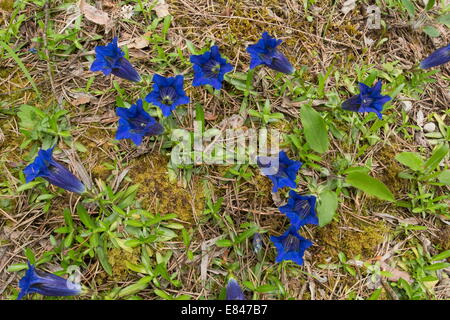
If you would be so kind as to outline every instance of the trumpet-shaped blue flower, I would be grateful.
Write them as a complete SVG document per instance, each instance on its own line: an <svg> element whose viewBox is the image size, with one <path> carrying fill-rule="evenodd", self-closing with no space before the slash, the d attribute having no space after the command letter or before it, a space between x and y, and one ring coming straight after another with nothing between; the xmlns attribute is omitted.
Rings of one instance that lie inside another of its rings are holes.
<svg viewBox="0 0 450 320"><path fill-rule="evenodd" d="M239 285L235 279L231 278L232 279L229 279L226 290L226 300L246 300L244 295Z"/></svg>
<svg viewBox="0 0 450 320"><path fill-rule="evenodd" d="M30 164L23 170L26 177L26 183L30 182L40 176L52 184L67 190L70 191L81 194L85 191L85 187L78 178L73 175L68 169L58 162L54 160L52 155L54 147L46 150L39 150L38 155L34 160L34 162Z"/></svg>
<svg viewBox="0 0 450 320"><path fill-rule="evenodd" d="M28 262L28 269L24 277L20 279L19 286L21 290L17 299L19 300L29 293L38 293L47 296L68 296L79 295L81 292L81 286L61 277L55 275L47 272L38 270Z"/></svg>
<svg viewBox="0 0 450 320"><path fill-rule="evenodd" d="M161 109L164 116L165 117L169 116L172 111L179 105L188 104L190 100L183 89L183 84L184 78L182 75L178 75L175 77L169 77L167 78L157 74L153 75L153 90L146 96L145 100L150 103L157 106Z"/></svg>
<svg viewBox="0 0 450 320"><path fill-rule="evenodd" d="M384 104L392 99L390 96L381 95L382 84L379 80L373 87L369 87L363 83L359 83L360 90L360 94L354 96L348 99L343 103L342 108L346 110L363 113L366 112L375 112L379 119L382 119L382 115L381 113Z"/></svg>
<svg viewBox="0 0 450 320"><path fill-rule="evenodd" d="M292 226L281 236L271 236L270 239L274 244L277 250L278 254L275 261L278 263L284 260L289 260L294 262L299 265L303 265L303 257L304 253L312 244L312 242L304 238L298 234L298 229Z"/></svg>
<svg viewBox="0 0 450 320"><path fill-rule="evenodd" d="M435 51L429 56L421 62L420 67L420 68L425 69L431 68L439 65L444 64L450 61L450 44L445 47L440 48Z"/></svg>
<svg viewBox="0 0 450 320"><path fill-rule="evenodd" d="M296 177L298 171L302 165L302 162L289 159L287 155L284 151L280 151L279 156L277 157L257 157L257 163L261 170L263 174L267 176L272 181L273 185L272 191L277 192L279 188L287 187L292 188L296 188L297 185L295 181Z"/></svg>
<svg viewBox="0 0 450 320"><path fill-rule="evenodd" d="M190 60L193 65L194 73L193 86L210 85L217 90L221 89L223 80L226 73L232 71L233 69L232 65L226 62L226 60L220 55L219 50L217 46L212 46L210 50L200 55L191 55Z"/></svg>
<svg viewBox="0 0 450 320"><path fill-rule="evenodd" d="M315 208L316 206L316 196L302 196L292 190L289 193L289 198L287 204L278 209L287 216L290 221L292 226L298 230L301 226L307 224L311 224L318 225L318 219Z"/></svg>
<svg viewBox="0 0 450 320"><path fill-rule="evenodd" d="M261 64L268 66L270 68L280 72L288 74L292 74L295 70L284 54L277 50L277 46L281 44L283 40L278 40L272 37L266 32L264 32L261 39L255 44L247 47L247 52L249 52L251 56L250 69L252 69Z"/></svg>
<svg viewBox="0 0 450 320"><path fill-rule="evenodd" d="M141 79L138 73L131 64L124 56L125 54L118 46L118 40L116 36L112 41L112 42L105 46L97 46L95 49L96 55L96 59L92 64L90 68L91 71L102 71L106 75L113 74L121 78L136 82L139 82Z"/></svg>
<svg viewBox="0 0 450 320"><path fill-rule="evenodd" d="M119 107L116 109L116 113L119 117L119 126L116 135L116 139L131 139L136 145L140 145L144 137L145 136L158 135L164 132L163 126L147 113L143 108L143 102L140 98L135 104L132 104L130 108L125 108Z"/></svg>

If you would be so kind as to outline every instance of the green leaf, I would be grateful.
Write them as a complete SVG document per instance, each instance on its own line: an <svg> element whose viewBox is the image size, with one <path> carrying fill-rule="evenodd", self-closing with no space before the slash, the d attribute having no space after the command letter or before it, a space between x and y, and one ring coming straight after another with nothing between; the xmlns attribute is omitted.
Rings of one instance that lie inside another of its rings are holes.
<svg viewBox="0 0 450 320"><path fill-rule="evenodd" d="M423 169L424 162L420 155L414 152L402 152L395 157L395 159L404 165L415 171L422 171Z"/></svg>
<svg viewBox="0 0 450 320"><path fill-rule="evenodd" d="M42 181L36 180L37 181L32 181L28 183L24 184L20 186L16 189L17 192L21 192L32 188L37 185L43 183Z"/></svg>
<svg viewBox="0 0 450 320"><path fill-rule="evenodd" d="M446 251L440 253L436 255L431 258L431 261L435 261L442 260L446 259L450 257L450 250L446 250Z"/></svg>
<svg viewBox="0 0 450 320"><path fill-rule="evenodd" d="M382 292L382 288L377 288L379 289L376 289L368 299L369 300L378 300L378 299L380 296Z"/></svg>
<svg viewBox="0 0 450 320"><path fill-rule="evenodd" d="M446 263L442 262L443 263L437 263L424 267L424 270L429 271L434 271L446 268L450 266L450 263Z"/></svg>
<svg viewBox="0 0 450 320"><path fill-rule="evenodd" d="M449 149L449 148L448 144L443 144L435 149L432 154L428 161L425 163L424 168L425 166L425 171L430 171L435 169L446 155L448 153Z"/></svg>
<svg viewBox="0 0 450 320"><path fill-rule="evenodd" d="M450 26L450 13L448 14L447 14L440 16L437 20L437 22L447 25L449 28Z"/></svg>
<svg viewBox="0 0 450 320"><path fill-rule="evenodd" d="M385 184L378 180L372 177L365 173L359 172L355 172L348 174L346 178L346 182L352 186L359 189L372 196L374 196L382 200L391 201L391 202L395 201L394 196Z"/></svg>
<svg viewBox="0 0 450 320"><path fill-rule="evenodd" d="M95 229L96 227L95 223L93 221L89 215L86 209L80 204L78 204L77 207L77 213L80 219L85 226L89 229Z"/></svg>
<svg viewBox="0 0 450 320"><path fill-rule="evenodd" d="M190 53L194 55L197 55L198 53L197 49L195 47L191 41L187 40L186 41L186 45Z"/></svg>
<svg viewBox="0 0 450 320"><path fill-rule="evenodd" d="M442 172L441 172L438 178L440 182L450 186L450 170L446 170Z"/></svg>
<svg viewBox="0 0 450 320"><path fill-rule="evenodd" d="M25 255L30 263L30 264L34 265L36 261L35 260L35 256L33 252L30 248L27 247L25 250Z"/></svg>
<svg viewBox="0 0 450 320"><path fill-rule="evenodd" d="M304 132L306 140L311 148L316 152L323 153L327 151L329 146L328 133L325 122L321 115L311 107L306 105L301 108L300 113L300 117L302 124L304 128Z"/></svg>
<svg viewBox="0 0 450 320"><path fill-rule="evenodd" d="M251 237L258 231L258 227L255 226L241 233L237 238L235 242L238 243L240 243L246 239Z"/></svg>
<svg viewBox="0 0 450 320"><path fill-rule="evenodd" d="M155 294L164 299L168 300L172 300L172 297L168 294L162 290L158 289L155 289L154 292Z"/></svg>
<svg viewBox="0 0 450 320"><path fill-rule="evenodd" d="M104 249L102 246L98 246L96 249L97 257L99 260L104 270L110 275L112 275L112 268L110 264L109 263L106 251Z"/></svg>
<svg viewBox="0 0 450 320"><path fill-rule="evenodd" d="M229 247L233 245L233 242L231 240L227 239L219 239L221 240L217 240L215 244L219 247Z"/></svg>
<svg viewBox="0 0 450 320"><path fill-rule="evenodd" d="M404 7L408 12L408 14L412 17L414 16L415 12L415 8L413 3L409 0L402 0L402 3Z"/></svg>
<svg viewBox="0 0 450 320"><path fill-rule="evenodd" d="M331 222L336 212L338 205L338 199L336 193L328 190L323 192L319 196L319 200L317 208L317 214L319 221L319 226L322 227L326 225Z"/></svg>
<svg viewBox="0 0 450 320"><path fill-rule="evenodd" d="M440 32L439 30L432 26L425 26L423 29L424 32L431 37L438 37L440 36Z"/></svg>
<svg viewBox="0 0 450 320"><path fill-rule="evenodd" d="M435 3L435 0L428 0L428 2L426 6L425 10L429 10L432 9Z"/></svg>
<svg viewBox="0 0 450 320"><path fill-rule="evenodd" d="M124 297L126 296L135 294L147 288L148 286L148 282L150 282L152 278L148 276L141 279L136 283L128 286L124 288L118 293L118 297Z"/></svg>

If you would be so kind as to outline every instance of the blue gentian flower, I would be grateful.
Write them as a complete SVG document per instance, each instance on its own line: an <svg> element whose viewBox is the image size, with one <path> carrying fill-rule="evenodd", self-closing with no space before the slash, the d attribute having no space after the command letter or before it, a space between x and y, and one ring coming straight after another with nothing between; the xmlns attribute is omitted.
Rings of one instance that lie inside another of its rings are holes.
<svg viewBox="0 0 450 320"><path fill-rule="evenodd" d="M17 299L20 300L29 293L38 293L47 296L68 296L79 295L81 292L81 286L61 277L55 275L47 272L38 270L28 262L28 269L24 277L20 279L19 286L21 290Z"/></svg>
<svg viewBox="0 0 450 320"><path fill-rule="evenodd" d="M38 155L34 160L34 162L30 164L23 170L26 177L26 183L30 182L38 177L42 177L50 183L66 190L81 194L85 191L85 187L80 180L71 173L68 169L58 162L54 160L52 155L54 147L46 150L39 150Z"/></svg>
<svg viewBox="0 0 450 320"><path fill-rule="evenodd" d="M253 239L252 243L254 251L256 254L259 253L263 246L263 241L262 237L260 233L255 233L253 237Z"/></svg>
<svg viewBox="0 0 450 320"><path fill-rule="evenodd" d="M316 206L316 197L311 195L312 196L303 196L299 194L292 189L289 193L289 198L287 204L278 209L287 216L293 226L298 230L302 226L306 224L311 224L318 225L319 222L317 217L315 208Z"/></svg>
<svg viewBox="0 0 450 320"><path fill-rule="evenodd" d="M420 68L425 69L431 68L439 65L444 64L450 61L450 44L445 47L440 48L435 51L429 56L421 62L420 67Z"/></svg>
<svg viewBox="0 0 450 320"><path fill-rule="evenodd" d="M277 250L278 254L275 261L278 263L284 260L289 260L294 262L299 265L303 265L303 257L304 253L312 244L312 242L304 238L298 234L298 230L292 225L283 235L279 236L271 236L270 239L274 244Z"/></svg>
<svg viewBox="0 0 450 320"><path fill-rule="evenodd" d="M282 40L278 40L272 37L266 32L264 32L261 39L255 44L247 47L247 52L249 52L251 56L250 69L252 69L261 64L268 66L270 68L280 72L288 74L292 74L295 70L284 54L277 50L276 47L282 43Z"/></svg>
<svg viewBox="0 0 450 320"><path fill-rule="evenodd" d="M153 88L152 92L147 95L145 99L148 102L159 107L161 109L164 116L165 117L169 116L172 111L179 105L186 104L190 102L190 100L183 89L183 85L184 77L181 75L177 75L176 77L172 77L166 78L160 75L156 74L153 77Z"/></svg>
<svg viewBox="0 0 450 320"><path fill-rule="evenodd" d="M296 188L297 185L295 181L296 177L298 171L302 165L302 162L289 159L287 155L284 151L280 151L279 156L277 157L257 157L257 163L261 170L263 174L270 178L273 183L272 191L277 192L279 188L287 187L292 188Z"/></svg>
<svg viewBox="0 0 450 320"><path fill-rule="evenodd" d="M342 108L346 110L363 113L366 112L372 112L376 113L379 119L382 119L382 115L381 113L384 104L392 99L390 96L385 96L381 95L382 84L379 80L373 87L369 87L363 83L359 83L360 90L360 94L354 96L348 99L343 103Z"/></svg>
<svg viewBox="0 0 450 320"><path fill-rule="evenodd" d="M141 80L140 76L128 60L124 57L125 53L118 47L118 40L116 36L112 41L112 42L105 46L97 46L95 49L96 55L96 59L92 64L90 68L91 71L102 71L106 75L113 74L117 76L131 81L138 82Z"/></svg>
<svg viewBox="0 0 450 320"><path fill-rule="evenodd" d="M132 104L130 108L126 108L118 107L116 110L116 114L120 117L118 129L116 133L116 139L131 139L136 145L140 145L144 136L158 135L164 132L163 126L147 113L143 108L143 103L142 99L138 99L136 104Z"/></svg>
<svg viewBox="0 0 450 320"><path fill-rule="evenodd" d="M232 279L229 279L226 290L226 300L246 300L244 295L239 285L235 279L231 278Z"/></svg>
<svg viewBox="0 0 450 320"><path fill-rule="evenodd" d="M232 65L226 62L226 60L220 55L219 50L217 46L212 46L210 50L200 55L191 55L190 60L193 65L194 73L193 86L210 85L217 90L221 89L223 80L226 73L232 71L233 69Z"/></svg>

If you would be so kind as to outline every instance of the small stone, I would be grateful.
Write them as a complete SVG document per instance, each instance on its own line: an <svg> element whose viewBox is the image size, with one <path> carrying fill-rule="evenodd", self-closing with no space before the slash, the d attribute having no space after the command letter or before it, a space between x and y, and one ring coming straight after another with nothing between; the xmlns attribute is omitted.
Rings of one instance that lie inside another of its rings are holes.
<svg viewBox="0 0 450 320"><path fill-rule="evenodd" d="M424 115L422 111L418 111L417 114L416 118L416 122L418 125L419 126L423 126L424 119L425 119Z"/></svg>
<svg viewBox="0 0 450 320"><path fill-rule="evenodd" d="M423 128L425 132L429 132L427 133L434 132L436 129L436 125L432 122L428 122L430 123L426 123Z"/></svg>
<svg viewBox="0 0 450 320"><path fill-rule="evenodd" d="M411 101L405 100L400 102L402 103L402 108L405 112L409 112L412 109L413 105Z"/></svg>

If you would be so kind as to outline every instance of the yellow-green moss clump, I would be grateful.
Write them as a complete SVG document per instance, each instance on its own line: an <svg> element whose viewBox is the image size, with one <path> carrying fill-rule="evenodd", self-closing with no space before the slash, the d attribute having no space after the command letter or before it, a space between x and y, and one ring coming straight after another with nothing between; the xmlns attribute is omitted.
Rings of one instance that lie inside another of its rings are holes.
<svg viewBox="0 0 450 320"><path fill-rule="evenodd" d="M128 252L121 249L114 248L114 249L109 250L108 255L108 261L111 266L113 274L111 278L115 280L124 281L127 277L129 273L129 270L126 263L127 261L132 264L138 264L140 259L139 255L135 249L133 252Z"/></svg>
<svg viewBox="0 0 450 320"><path fill-rule="evenodd" d="M362 259L366 259L373 258L376 253L378 245L384 241L383 233L388 231L386 226L383 222L379 222L374 226L366 224L358 220L352 220L350 225L340 226L338 222L334 222L324 227L319 229L314 239L318 242L320 248L319 259L323 260L330 257L337 257L338 252L343 252L348 258L352 258L360 254Z"/></svg>
<svg viewBox="0 0 450 320"><path fill-rule="evenodd" d="M382 172L382 173L378 178L389 187L390 190L396 195L401 194L404 189L407 185L407 180L399 178L398 174L403 170L399 163L395 158L397 152L394 147L390 145L385 145L380 151L376 153L376 157L375 159L377 162L385 167Z"/></svg>
<svg viewBox="0 0 450 320"><path fill-rule="evenodd" d="M110 170L103 165L103 163L111 161L111 157L109 154L113 155L114 153L115 144L111 142L115 140L110 130L101 129L95 128L89 128L85 133L79 140L88 150L88 152L80 153L80 156L83 161L87 161L89 163L95 164L90 170L94 177L102 180L106 180L110 174Z"/></svg>
<svg viewBox="0 0 450 320"><path fill-rule="evenodd" d="M170 181L167 172L167 165L169 160L166 156L152 154L137 158L134 162L129 174L134 182L140 184L138 191L138 198L141 202L144 209L154 213L164 214L175 213L181 219L187 221L191 221L194 213L199 214L204 210L204 198L202 184L198 181L196 177L193 177L192 189L182 187Z"/></svg>
<svg viewBox="0 0 450 320"><path fill-rule="evenodd" d="M0 0L0 9L2 9L6 11L11 11L13 8L14 0Z"/></svg>
<svg viewBox="0 0 450 320"><path fill-rule="evenodd" d="M106 272L102 271L96 274L95 280L98 285L103 284L109 280L116 282L126 281L130 271L127 266L127 262L133 264L138 264L140 261L139 250L135 249L131 253L118 248L114 248L109 250L108 251L108 261L111 267L112 271L112 275L108 275Z"/></svg>

